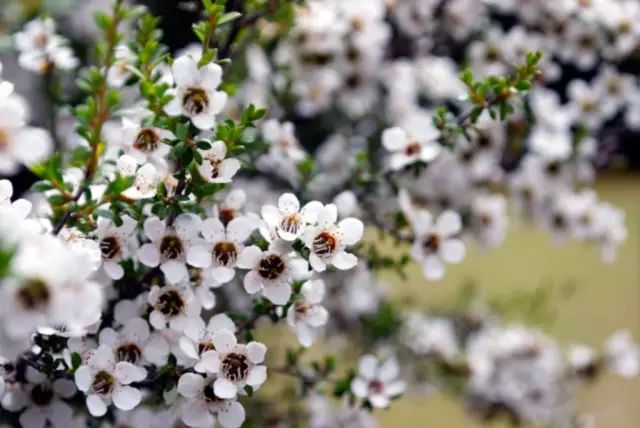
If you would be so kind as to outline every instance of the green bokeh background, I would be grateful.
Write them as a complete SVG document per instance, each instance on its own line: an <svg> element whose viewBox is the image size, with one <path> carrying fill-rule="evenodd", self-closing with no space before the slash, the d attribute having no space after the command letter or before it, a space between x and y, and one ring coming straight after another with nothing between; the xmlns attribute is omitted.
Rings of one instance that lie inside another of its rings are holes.
<svg viewBox="0 0 640 428"><path fill-rule="evenodd" d="M558 246L550 239L549 235L516 217L512 219L504 246L490 252L483 252L473 247L462 264L450 268L442 282L428 283L422 279L419 267L412 265L408 281L399 281L391 275L387 277L390 293L401 301L424 308L441 308L452 304L466 282L474 281L485 298L504 302L511 296L518 301L529 293L541 288L554 289L549 313L541 328L557 339L562 346L577 342L597 347L614 331L621 328L629 329L638 343L640 337L640 174L605 175L595 184L601 199L609 201L625 210L629 237L620 249L616 261L611 264L601 263L597 248L575 243ZM640 379L629 380L607 375L579 391L578 409L594 414L598 428L636 428L640 426ZM459 402L437 394L423 396L408 395L393 404L389 410L376 412L383 428L401 426L405 428L431 427L462 428L485 427L466 416ZM508 314L513 321L527 322L528 314L514 310ZM568 297L563 291L570 284L574 291ZM510 425L497 423L490 428L505 427Z"/></svg>

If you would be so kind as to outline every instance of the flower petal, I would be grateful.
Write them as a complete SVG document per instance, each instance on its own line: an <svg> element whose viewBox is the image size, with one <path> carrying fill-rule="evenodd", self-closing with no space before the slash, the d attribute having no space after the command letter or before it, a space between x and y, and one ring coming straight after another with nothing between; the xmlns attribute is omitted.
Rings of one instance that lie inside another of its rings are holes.
<svg viewBox="0 0 640 428"><path fill-rule="evenodd" d="M261 364L264 360L267 348L264 344L257 342L253 341L248 343L246 349L247 349L247 353L251 362L255 364Z"/></svg>
<svg viewBox="0 0 640 428"><path fill-rule="evenodd" d="M146 370L131 363L126 361L122 361L117 363L115 367L114 374L120 383L127 385L133 382L139 382L145 379L146 375Z"/></svg>
<svg viewBox="0 0 640 428"><path fill-rule="evenodd" d="M440 254L445 261L453 264L458 263L464 259L466 253L466 249L464 243L459 239L448 239L443 242L440 250Z"/></svg>
<svg viewBox="0 0 640 428"><path fill-rule="evenodd" d="M92 394L86 397L86 404L89 411L91 415L96 417L100 417L106 414L107 407L103 400L96 394Z"/></svg>
<svg viewBox="0 0 640 428"><path fill-rule="evenodd" d="M384 130L382 134L382 143L385 148L389 151L396 151L402 149L406 143L407 137L406 132L402 128L398 127L395 127Z"/></svg>
<svg viewBox="0 0 640 428"><path fill-rule="evenodd" d="M287 304L291 296L292 292L291 286L287 283L278 283L280 284L270 285L263 288L263 296L269 300L276 305L283 305Z"/></svg>
<svg viewBox="0 0 640 428"><path fill-rule="evenodd" d="M183 55L175 60L172 65L172 73L177 86L187 86L196 84L200 75L196 62L190 55Z"/></svg>
<svg viewBox="0 0 640 428"><path fill-rule="evenodd" d="M209 249L205 247L200 245L196 245L189 248L187 255L187 262L192 266L199 268L207 268L211 265L212 261L212 257L211 253Z"/></svg>
<svg viewBox="0 0 640 428"><path fill-rule="evenodd" d="M186 398L194 398L204 390L205 379L200 375L193 373L185 373L180 377L178 382L177 389L179 394Z"/></svg>
<svg viewBox="0 0 640 428"><path fill-rule="evenodd" d="M283 193L278 200L278 208L281 213L285 215L290 215L298 212L300 208L300 204L298 198L294 194L290 193Z"/></svg>
<svg viewBox="0 0 640 428"><path fill-rule="evenodd" d="M222 329L213 334L212 342L216 350L221 353L226 352L233 348L237 344L237 340L233 332L227 329Z"/></svg>
<svg viewBox="0 0 640 428"><path fill-rule="evenodd" d="M239 267L243 269L252 269L256 267L262 256L262 250L258 247L253 245L243 249L238 258L236 264Z"/></svg>
<svg viewBox="0 0 640 428"><path fill-rule="evenodd" d="M436 224L436 229L441 236L447 237L459 233L462 227L462 223L460 215L456 212L451 210L445 210L438 218Z"/></svg>
<svg viewBox="0 0 640 428"><path fill-rule="evenodd" d="M142 397L141 392L137 389L130 386L122 386L115 390L112 397L114 405L119 409L127 411L132 409L136 407L140 402Z"/></svg>
<svg viewBox="0 0 640 428"><path fill-rule="evenodd" d="M359 361L358 366L358 371L360 375L364 378L369 380L374 378L378 364L378 360L372 355L367 354L362 357Z"/></svg>
<svg viewBox="0 0 640 428"><path fill-rule="evenodd" d="M359 220L354 218L348 218L341 221L338 225L342 234L342 242L346 245L352 245L356 243L362 239L364 227L363 223Z"/></svg>
<svg viewBox="0 0 640 428"><path fill-rule="evenodd" d="M337 253L331 258L331 262L336 269L344 270L348 270L352 268L357 265L358 260L356 255L343 251Z"/></svg>
<svg viewBox="0 0 640 428"><path fill-rule="evenodd" d="M230 399L234 398L237 394L237 388L235 384L224 378L218 378L214 383L214 394L220 398Z"/></svg>
<svg viewBox="0 0 640 428"><path fill-rule="evenodd" d="M235 401L226 408L218 412L218 422L225 428L237 428L241 426L245 419L245 411L243 405L237 401Z"/></svg>
<svg viewBox="0 0 640 428"><path fill-rule="evenodd" d="M261 385L266 381L267 375L267 370L266 366L262 365L258 365L251 368L249 372L246 380L247 384L253 387L257 387Z"/></svg>

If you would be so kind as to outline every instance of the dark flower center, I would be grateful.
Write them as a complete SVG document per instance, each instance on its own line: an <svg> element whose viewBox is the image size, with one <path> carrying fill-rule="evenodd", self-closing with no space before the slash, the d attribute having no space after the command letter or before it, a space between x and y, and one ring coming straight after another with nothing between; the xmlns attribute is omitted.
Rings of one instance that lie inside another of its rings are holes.
<svg viewBox="0 0 640 428"><path fill-rule="evenodd" d="M561 230L565 229L567 226L567 220L564 215L558 213L553 216L552 221L554 228Z"/></svg>
<svg viewBox="0 0 640 428"><path fill-rule="evenodd" d="M39 48L45 48L48 43L49 39L46 33L39 33L34 36L32 40L34 45Z"/></svg>
<svg viewBox="0 0 640 428"><path fill-rule="evenodd" d="M421 151L421 145L417 142L412 142L406 146L405 149L405 154L408 156L413 156L419 154Z"/></svg>
<svg viewBox="0 0 640 428"><path fill-rule="evenodd" d="M195 287L199 287L202 283L203 278L202 271L201 269L193 268L189 268L188 270L189 280L190 284Z"/></svg>
<svg viewBox="0 0 640 428"><path fill-rule="evenodd" d="M296 302L294 307L296 316L297 319L301 319L307 316L310 312L312 308L312 306L308 303L305 301L300 300Z"/></svg>
<svg viewBox="0 0 640 428"><path fill-rule="evenodd" d="M495 46L493 45L488 45L485 54L485 58L486 60L491 62L499 60L501 57L501 53L499 49Z"/></svg>
<svg viewBox="0 0 640 428"><path fill-rule="evenodd" d="M175 290L168 290L159 296L156 306L159 311L165 315L170 316L176 316L181 313L184 308L185 304L183 299L179 292Z"/></svg>
<svg viewBox="0 0 640 428"><path fill-rule="evenodd" d="M232 382L235 382L243 380L248 376L249 368L249 361L246 355L238 353L231 353L226 355L222 362L222 372L226 378Z"/></svg>
<svg viewBox="0 0 640 428"><path fill-rule="evenodd" d="M53 390L48 386L40 384L36 384L33 388L30 395L33 403L39 406L45 406L49 404L52 400L54 396Z"/></svg>
<svg viewBox="0 0 640 428"><path fill-rule="evenodd" d="M435 234L429 234L425 239L423 242L423 247L428 254L437 252L440 247L441 243L441 237Z"/></svg>
<svg viewBox="0 0 640 428"><path fill-rule="evenodd" d="M197 115L203 112L207 108L209 104L209 100L206 91L200 88L188 88L185 93L183 97L183 106L185 110L191 114Z"/></svg>
<svg viewBox="0 0 640 428"><path fill-rule="evenodd" d="M591 99L586 99L582 102L581 106L583 111L587 113L591 113L596 111L597 109L597 103L595 100Z"/></svg>
<svg viewBox="0 0 640 428"><path fill-rule="evenodd" d="M333 60L333 55L329 53L315 52L317 53L311 53L302 55L301 59L303 63L311 65L323 66L328 64Z"/></svg>
<svg viewBox="0 0 640 428"><path fill-rule="evenodd" d="M630 20L624 20L619 23L618 28L618 32L622 34L626 34L632 31L633 26Z"/></svg>
<svg viewBox="0 0 640 428"><path fill-rule="evenodd" d="M102 254L105 259L111 259L117 255L120 251L121 247L118 239L114 236L109 236L102 239L99 244L100 248Z"/></svg>
<svg viewBox="0 0 640 428"><path fill-rule="evenodd" d="M349 46L346 53L348 61L355 62L359 59L360 55L360 51L354 46Z"/></svg>
<svg viewBox="0 0 640 428"><path fill-rule="evenodd" d="M560 171L561 170L561 166L559 162L551 162L545 167L546 171L549 175L553 176L557 175Z"/></svg>
<svg viewBox="0 0 640 428"><path fill-rule="evenodd" d="M285 232L295 234L297 233L301 225L301 217L297 214L292 214L282 218L280 224L280 228Z"/></svg>
<svg viewBox="0 0 640 428"><path fill-rule="evenodd" d="M119 346L116 350L116 357L118 361L125 361L134 364L138 362L142 355L141 349L134 343L129 343Z"/></svg>
<svg viewBox="0 0 640 428"><path fill-rule="evenodd" d="M175 259L179 257L184 251L182 243L180 239L176 236L166 236L162 238L160 246L160 253L166 258L171 259Z"/></svg>
<svg viewBox="0 0 640 428"><path fill-rule="evenodd" d="M215 348L211 341L202 341L198 343L198 354L201 354L205 352L215 350Z"/></svg>
<svg viewBox="0 0 640 428"><path fill-rule="evenodd" d="M50 300L50 294L48 286L44 281L37 279L31 279L24 282L17 292L17 298L24 308L31 310L43 309Z"/></svg>
<svg viewBox="0 0 640 428"><path fill-rule="evenodd" d="M579 44L582 48L586 49L590 49L594 47L595 45L595 41L592 36L586 35L579 39Z"/></svg>
<svg viewBox="0 0 640 428"><path fill-rule="evenodd" d="M490 226L493 222L493 220L491 216L487 214L480 214L478 217L479 223L483 226Z"/></svg>
<svg viewBox="0 0 640 428"><path fill-rule="evenodd" d="M236 212L234 209L225 207L226 208L220 208L219 211L218 216L220 221L226 226L232 220L236 217Z"/></svg>
<svg viewBox="0 0 640 428"><path fill-rule="evenodd" d="M270 280L274 280L281 276L284 271L286 267L285 263L281 256L274 254L269 254L261 259L258 265L258 272L262 278Z"/></svg>
<svg viewBox="0 0 640 428"><path fill-rule="evenodd" d="M139 132L133 145L134 148L143 152L152 152L157 149L160 141L160 137L156 131L150 128L144 128Z"/></svg>
<svg viewBox="0 0 640 428"><path fill-rule="evenodd" d="M213 258L216 263L221 266L231 266L236 262L238 255L237 249L234 243L230 242L218 242L213 249Z"/></svg>
<svg viewBox="0 0 640 428"><path fill-rule="evenodd" d="M353 74L347 77L345 82L348 88L354 89L360 86L361 81L360 77L356 74Z"/></svg>
<svg viewBox="0 0 640 428"><path fill-rule="evenodd" d="M92 385L92 390L96 393L102 395L106 395L112 392L115 386L115 380L113 376L108 372L103 370L95 374Z"/></svg>
<svg viewBox="0 0 640 428"><path fill-rule="evenodd" d="M320 256L328 256L336 249L337 245L337 240L334 235L327 231L323 231L316 236L313 242L312 246L313 252Z"/></svg>
<svg viewBox="0 0 640 428"><path fill-rule="evenodd" d="M384 385L380 380L374 379L369 382L368 388L371 394L380 394L382 393L384 389Z"/></svg>
<svg viewBox="0 0 640 428"><path fill-rule="evenodd" d="M7 147L9 142L9 133L2 128L0 128L0 149L3 149Z"/></svg>
<svg viewBox="0 0 640 428"><path fill-rule="evenodd" d="M214 179L220 177L222 161L220 159L214 158L207 158L206 160L208 161L211 167L211 169L210 178Z"/></svg>

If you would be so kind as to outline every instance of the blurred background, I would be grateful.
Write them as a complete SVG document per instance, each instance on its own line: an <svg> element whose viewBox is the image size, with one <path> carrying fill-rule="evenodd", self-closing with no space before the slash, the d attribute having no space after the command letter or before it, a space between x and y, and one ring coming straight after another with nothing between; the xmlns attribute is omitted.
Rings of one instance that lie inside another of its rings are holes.
<svg viewBox="0 0 640 428"><path fill-rule="evenodd" d="M406 282L388 274L388 292L400 303L422 309L456 306L460 296L472 289L498 308L508 307L507 316L514 323L535 323L565 346L575 341L598 348L613 331L622 328L629 328L635 338L640 337L640 171L640 139L637 133L624 130L616 135L615 143L606 150L607 156L599 160L599 168L605 172L599 175L595 185L601 199L609 201L626 211L629 238L620 249L616 260L611 264L602 264L596 248L573 243L561 247L554 244L547 234L526 224L521 218L513 216L505 244L487 254L473 247L463 264L449 268L446 278L438 283L425 283L418 266L414 265ZM92 11L108 7L108 0L0 0L0 60L4 66L3 77L15 83L17 91L29 98L34 109L33 119L35 124L43 124L45 108L41 102L33 102L42 87L38 77L20 71L11 52L9 34L41 9L63 16L58 28L73 41L78 52L88 52L93 32ZM595 415L599 427L609 428L635 428L640 426L640 379L626 380L606 375L579 394L579 410ZM409 395L386 411L377 411L382 426L467 428L483 426L467 417L459 402L437 394L427 395ZM180 1L166 0L142 1L163 18L164 42L173 50L183 47L194 40L190 27L199 12L180 6ZM24 170L17 176L12 178L18 194L29 187L34 179L28 171ZM569 69L559 86L576 77L589 78L589 74ZM638 75L637 62L620 64L621 70Z"/></svg>
<svg viewBox="0 0 640 428"><path fill-rule="evenodd" d="M473 248L464 263L450 269L444 279L438 283L425 283L417 266L413 268L408 281L400 281L389 275L389 291L400 301L423 308L445 308L456 304L461 291L473 283L482 296L495 305L511 307L508 313L512 322L529 324L533 321L565 346L577 341L597 348L614 331L620 328L629 328L635 338L640 335L640 174L636 172L601 174L595 186L602 198L610 201L626 211L629 239L622 245L617 260L611 264L602 264L596 249L574 244L560 246L554 245L546 234L521 223L513 215L505 245L488 253ZM640 379L627 380L607 374L580 392L578 406L579 410L594 415L598 427L615 428L637 428L640 422ZM428 426L460 428L487 427L468 417L458 402L441 395L436 394L426 397L418 397L409 395L386 411L378 412L383 427L401 426L415 428ZM538 311L535 296L548 301L548 310ZM507 427L511 425L506 423L489 425L493 427Z"/></svg>

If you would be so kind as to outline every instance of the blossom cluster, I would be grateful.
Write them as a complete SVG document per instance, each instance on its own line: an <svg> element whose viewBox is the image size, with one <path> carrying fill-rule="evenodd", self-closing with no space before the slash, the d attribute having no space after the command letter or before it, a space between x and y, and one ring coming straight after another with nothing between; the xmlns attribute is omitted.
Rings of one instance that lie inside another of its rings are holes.
<svg viewBox="0 0 640 428"><path fill-rule="evenodd" d="M47 130L31 126L28 104L9 81L0 80L0 175L12 175L24 166L39 178L25 197L15 196L12 181L0 180L0 421L21 427L128 426L240 427L245 421L262 422L267 412L281 425L375 427L370 411L387 407L413 386L432 385L457 395L474 415L486 420L505 412L514 422L565 426L577 416L572 404L575 385L605 369L629 378L640 373L640 349L625 330L612 336L601 351L574 344L564 354L557 343L535 328L504 325L494 313L423 314L402 312L377 274L385 269L403 276L409 263L418 263L428 285L445 277L449 265L462 263L472 242L487 251L500 245L507 235L510 204L560 242L569 239L598 244L604 260L612 263L627 234L623 212L586 187L594 178L599 136L617 119L636 127L638 83L611 64L631 56L640 39L640 9L627 0L581 2L437 0L328 0L253 2L202 1L203 20L192 24L198 42L174 53L163 45L158 19L145 10L114 0L108 13L94 14L98 33L95 63L74 74L80 59L50 17L31 20L13 38L20 66L39 76L48 87L51 107ZM256 392L277 374L296 378L296 400L286 412ZM332 355L310 362L305 349L341 338L357 356L340 368ZM592 81L570 81L562 98L554 87L567 64L595 73ZM257 327L266 319L291 331L274 343ZM470 69L463 71L450 47L461 49ZM67 95L57 90L70 75L78 79ZM275 361L282 341L287 343L284 362ZM505 30L496 16L517 21ZM380 248L391 241L395 250L390 256ZM451 378L464 384L463 389L448 388ZM368 236L365 226L383 237Z"/></svg>

